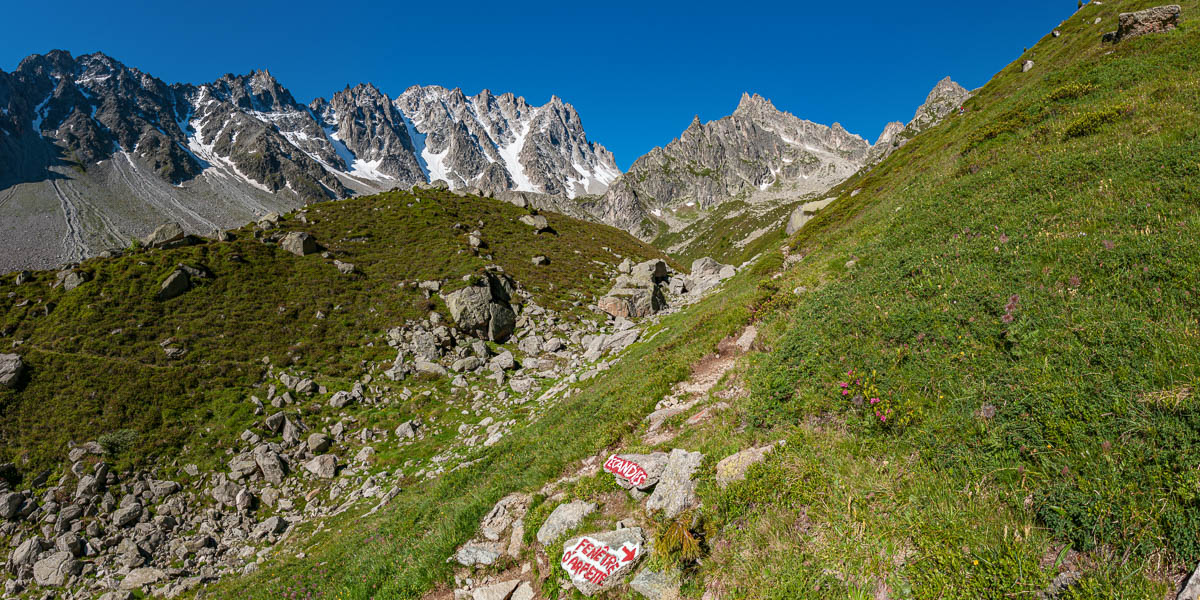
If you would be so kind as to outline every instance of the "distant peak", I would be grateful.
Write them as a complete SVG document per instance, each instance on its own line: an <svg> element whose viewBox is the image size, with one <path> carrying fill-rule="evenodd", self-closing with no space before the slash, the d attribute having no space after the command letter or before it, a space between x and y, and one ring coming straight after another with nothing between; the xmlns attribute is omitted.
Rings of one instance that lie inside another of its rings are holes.
<svg viewBox="0 0 1200 600"><path fill-rule="evenodd" d="M764 108L775 109L771 101L755 93L755 95L744 91L734 114L760 110Z"/></svg>

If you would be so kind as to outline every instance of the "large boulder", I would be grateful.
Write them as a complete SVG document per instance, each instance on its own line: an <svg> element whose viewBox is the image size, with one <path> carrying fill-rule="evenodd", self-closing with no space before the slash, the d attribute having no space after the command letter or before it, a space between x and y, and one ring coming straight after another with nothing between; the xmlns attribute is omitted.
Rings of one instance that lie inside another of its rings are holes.
<svg viewBox="0 0 1200 600"><path fill-rule="evenodd" d="M667 304L660 288L656 284L643 287L615 287L597 301L597 308L612 316L631 319L646 317L663 309Z"/></svg>
<svg viewBox="0 0 1200 600"><path fill-rule="evenodd" d="M664 261L657 259L652 259L632 266L630 272L630 276L634 279L647 284L658 283L666 280L669 275L667 265Z"/></svg>
<svg viewBox="0 0 1200 600"><path fill-rule="evenodd" d="M536 534L536 539L544 546L548 546L568 531L578 526L586 516L597 509L597 504L583 501L575 501L559 505L549 516Z"/></svg>
<svg viewBox="0 0 1200 600"><path fill-rule="evenodd" d="M72 576L77 575L82 571L82 565L69 551L57 551L38 561L33 566L34 581L40 586L61 586Z"/></svg>
<svg viewBox="0 0 1200 600"><path fill-rule="evenodd" d="M146 586L157 583L167 578L167 574L161 569L146 567L131 570L120 583L120 589L128 591L133 590L139 590Z"/></svg>
<svg viewBox="0 0 1200 600"><path fill-rule="evenodd" d="M312 254L318 251L318 246L315 238L306 232L289 232L283 239L280 244L283 249L298 256L303 256Z"/></svg>
<svg viewBox="0 0 1200 600"><path fill-rule="evenodd" d="M691 273L686 280L685 286L689 293L699 294L716 286L722 281L736 274L736 269L729 265L724 265L709 257L704 257L693 261Z"/></svg>
<svg viewBox="0 0 1200 600"><path fill-rule="evenodd" d="M516 315L510 304L511 297L515 290L510 278L503 275L488 273L466 287L444 295L443 296L452 317L460 330L481 338L485 338L501 344L510 337L515 329Z"/></svg>
<svg viewBox="0 0 1200 600"><path fill-rule="evenodd" d="M673 449L660 479L653 493L646 503L647 512L662 510L666 518L672 518L696 505L699 501L695 491L696 483L691 479L704 457L700 452L690 452L680 449Z"/></svg>
<svg viewBox="0 0 1200 600"><path fill-rule="evenodd" d="M568 540L563 547L563 554L559 559L560 566L568 573L575 588L587 596L618 586L646 554L646 538L642 529L633 527L575 537Z"/></svg>
<svg viewBox="0 0 1200 600"><path fill-rule="evenodd" d="M61 285L64 290L68 292L91 280L91 274L85 271L80 271L72 269L67 269L57 273L56 278L56 286Z"/></svg>
<svg viewBox="0 0 1200 600"><path fill-rule="evenodd" d="M182 241L185 237L185 233L181 226L177 223L171 223L163 224L157 228L149 235L141 240L143 246L151 248L163 248Z"/></svg>
<svg viewBox="0 0 1200 600"><path fill-rule="evenodd" d="M20 356L16 354L0 354L0 387L12 388L16 386L21 377L24 372L25 366Z"/></svg>
<svg viewBox="0 0 1200 600"><path fill-rule="evenodd" d="M336 476L337 464L337 457L334 455L327 454L315 457L304 465L307 470L317 477L324 479L331 479Z"/></svg>
<svg viewBox="0 0 1200 600"><path fill-rule="evenodd" d="M1121 13L1118 18L1118 31L1106 33L1104 39L1108 41L1117 42L1127 39L1147 34L1167 32L1176 28L1182 11L1180 5L1166 5L1129 13Z"/></svg>
<svg viewBox="0 0 1200 600"><path fill-rule="evenodd" d="M179 296L191 289L192 285L189 273L182 269L177 269L170 274L163 282L157 296L160 301L168 300Z"/></svg>

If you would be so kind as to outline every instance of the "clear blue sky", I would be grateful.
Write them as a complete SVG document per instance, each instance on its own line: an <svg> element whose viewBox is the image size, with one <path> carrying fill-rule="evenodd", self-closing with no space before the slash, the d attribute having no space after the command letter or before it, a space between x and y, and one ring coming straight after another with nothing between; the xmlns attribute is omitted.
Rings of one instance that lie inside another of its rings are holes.
<svg viewBox="0 0 1200 600"><path fill-rule="evenodd" d="M946 74L970 89L979 86L1076 10L1075 0L1011 0L995 3L958 0L889 0L762 2L466 2L437 1L372 3L359 1L121 2L103 3L66 0L57 2L11 2L4 12L9 25L0 40L0 69L12 71L24 56L60 48L76 54L100 51L169 82L203 83L222 75L266 67L303 103L350 85L370 81L393 97L412 84L439 84L475 94L482 88L518 94L539 105L555 93L577 108L590 139L612 149L622 170L643 153L676 137L697 114L705 122L730 114L744 91L757 92L796 116L826 124L836 122L873 142L888 120L907 121L932 86Z"/></svg>

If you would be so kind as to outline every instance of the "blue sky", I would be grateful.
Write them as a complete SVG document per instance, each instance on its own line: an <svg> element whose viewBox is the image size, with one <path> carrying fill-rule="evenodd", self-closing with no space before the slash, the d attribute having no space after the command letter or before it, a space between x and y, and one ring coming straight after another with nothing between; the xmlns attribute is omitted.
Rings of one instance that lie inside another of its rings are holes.
<svg viewBox="0 0 1200 600"><path fill-rule="evenodd" d="M78 54L100 50L169 82L208 82L225 73L267 68L303 103L350 85L370 81L393 97L412 84L440 84L473 94L484 88L521 95L538 105L556 94L577 108L590 139L612 149L623 171L640 155L675 138L697 114L705 122L730 114L744 91L757 92L796 116L825 124L836 122L873 142L888 120L907 121L935 83L947 74L968 88L976 88L1075 11L1075 0L1010 0L1002 3L953 0L822 2L488 2L371 3L358 1L126 2L16 2L5 8L9 26L0 38L0 69L12 71L24 56L59 48Z"/></svg>

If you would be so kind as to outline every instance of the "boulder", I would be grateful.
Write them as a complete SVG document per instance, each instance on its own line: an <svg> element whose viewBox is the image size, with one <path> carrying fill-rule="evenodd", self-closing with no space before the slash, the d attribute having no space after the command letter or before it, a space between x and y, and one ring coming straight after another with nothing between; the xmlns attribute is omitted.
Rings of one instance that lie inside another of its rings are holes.
<svg viewBox="0 0 1200 600"><path fill-rule="evenodd" d="M512 283L506 276L488 273L471 285L443 296L452 317L460 330L481 338L486 338L501 344L510 337L515 328L516 316L510 304Z"/></svg>
<svg viewBox="0 0 1200 600"><path fill-rule="evenodd" d="M538 233L549 230L549 223L545 216L538 215L525 215L520 218L521 222L535 229L535 234Z"/></svg>
<svg viewBox="0 0 1200 600"><path fill-rule="evenodd" d="M1175 600L1200 600L1200 566L1197 566L1183 588L1179 593Z"/></svg>
<svg viewBox="0 0 1200 600"><path fill-rule="evenodd" d="M1177 27L1182 10L1179 5L1165 5L1130 13L1121 13L1118 18L1118 28L1116 32L1110 32L1104 35L1105 41L1117 42L1127 39L1147 34L1168 32Z"/></svg>
<svg viewBox="0 0 1200 600"><path fill-rule="evenodd" d="M648 512L662 510L666 518L672 518L696 505L698 501L692 476L699 467L703 459L703 454L674 448L671 453L664 471L653 493L645 504Z"/></svg>
<svg viewBox="0 0 1200 600"><path fill-rule="evenodd" d="M439 364L422 360L417 360L414 365L415 369L418 374L434 377L444 377L448 375L447 370Z"/></svg>
<svg viewBox="0 0 1200 600"><path fill-rule="evenodd" d="M396 436L401 439L411 439L415 437L417 430L420 426L418 422L409 420L403 423L398 426L395 431Z"/></svg>
<svg viewBox="0 0 1200 600"><path fill-rule="evenodd" d="M1035 65L1034 61L1030 60L1025 60L1022 64L1022 72L1028 72L1033 69Z"/></svg>
<svg viewBox="0 0 1200 600"><path fill-rule="evenodd" d="M626 489L637 489L643 491L649 491L657 484L663 473L668 462L669 455L664 452L656 452L649 454L618 454L609 457L602 466L604 470L613 475L618 485Z"/></svg>
<svg viewBox="0 0 1200 600"><path fill-rule="evenodd" d="M10 520L17 516L25 502L24 496L17 492L8 492L10 493L0 494L0 520Z"/></svg>
<svg viewBox="0 0 1200 600"><path fill-rule="evenodd" d="M167 574L163 570L155 568L144 567L131 570L120 583L120 589L128 591L139 590L146 586L160 582L167 578Z"/></svg>
<svg viewBox="0 0 1200 600"><path fill-rule="evenodd" d="M626 576L631 573L646 553L646 538L642 528L633 527L576 537L568 540L563 547L564 552L558 563L570 576L572 585L580 592L589 597L597 593L620 585Z"/></svg>
<svg viewBox="0 0 1200 600"><path fill-rule="evenodd" d="M155 229L151 234L141 240L143 246L151 248L162 248L183 240L185 236L185 232L179 224L173 222L164 224Z"/></svg>
<svg viewBox="0 0 1200 600"><path fill-rule="evenodd" d="M586 516L597 509L597 504L583 501L575 501L557 506L547 518L537 533L535 538L544 546L548 546L568 531L578 526Z"/></svg>
<svg viewBox="0 0 1200 600"><path fill-rule="evenodd" d="M663 260L657 259L652 259L632 266L630 272L630 276L636 279L657 283L666 280L669 274L667 265Z"/></svg>
<svg viewBox="0 0 1200 600"><path fill-rule="evenodd" d="M748 469L753 465L764 461L769 454L774 450L774 444L761 447L743 450L727 457L718 462L716 466L716 480L719 486L723 488L735 481L744 480Z"/></svg>
<svg viewBox="0 0 1200 600"><path fill-rule="evenodd" d="M272 516L256 526L251 535L254 539L261 539L285 531L289 525L288 521L278 516Z"/></svg>
<svg viewBox="0 0 1200 600"><path fill-rule="evenodd" d="M355 273L356 269L355 265L350 263L343 262L338 260L334 260L333 263L334 265L341 274L348 275Z"/></svg>
<svg viewBox="0 0 1200 600"><path fill-rule="evenodd" d="M0 354L0 387L12 388L16 386L24 372L25 366L20 355L14 354Z"/></svg>
<svg viewBox="0 0 1200 600"><path fill-rule="evenodd" d="M536 266L543 266L548 265L550 261L546 256L542 255L537 255L532 258L532 263Z"/></svg>
<svg viewBox="0 0 1200 600"><path fill-rule="evenodd" d="M460 564L464 566L485 565L490 565L500 558L502 549L497 543L476 543L472 542L464 545L455 555L454 559Z"/></svg>
<svg viewBox="0 0 1200 600"><path fill-rule="evenodd" d="M656 284L644 287L615 287L606 295L597 301L597 308L614 317L631 318L639 318L651 315L661 310L667 305L661 290Z"/></svg>
<svg viewBox="0 0 1200 600"><path fill-rule="evenodd" d="M36 535L25 539L10 555L6 565L10 572L14 574L18 574L22 571L33 566L37 559L38 555L46 549L47 543Z"/></svg>
<svg viewBox="0 0 1200 600"><path fill-rule="evenodd" d="M67 269L59 272L56 276L56 285L61 285L65 291L69 292L91 279L91 274L84 271L79 271L71 269Z"/></svg>
<svg viewBox="0 0 1200 600"><path fill-rule="evenodd" d="M317 454L324 452L329 449L332 443L331 437L323 433L312 433L307 440L307 446L310 452Z"/></svg>
<svg viewBox="0 0 1200 600"><path fill-rule="evenodd" d="M112 520L115 527L122 528L129 526L139 521L142 515L143 509L141 505L136 502L128 506L119 509L113 513Z"/></svg>
<svg viewBox="0 0 1200 600"><path fill-rule="evenodd" d="M327 454L314 457L304 465L309 472L318 477L324 479L331 479L336 476L337 464L337 456Z"/></svg>
<svg viewBox="0 0 1200 600"><path fill-rule="evenodd" d="M170 274L163 282L160 287L157 297L160 301L168 300L179 296L191 289L192 285L190 276L188 272L181 269L177 269Z"/></svg>
<svg viewBox="0 0 1200 600"><path fill-rule="evenodd" d="M522 583L520 580L514 579L515 580L506 581L478 587L471 591L471 600L510 600L517 586Z"/></svg>
<svg viewBox="0 0 1200 600"><path fill-rule="evenodd" d="M306 232L289 232L283 239L280 244L281 248L289 252L298 256L304 256L318 252L318 246L315 238Z"/></svg>
<svg viewBox="0 0 1200 600"><path fill-rule="evenodd" d="M72 575L78 575L82 570L82 564L69 552L57 551L38 561L33 565L33 573L35 582L42 586L62 586Z"/></svg>

